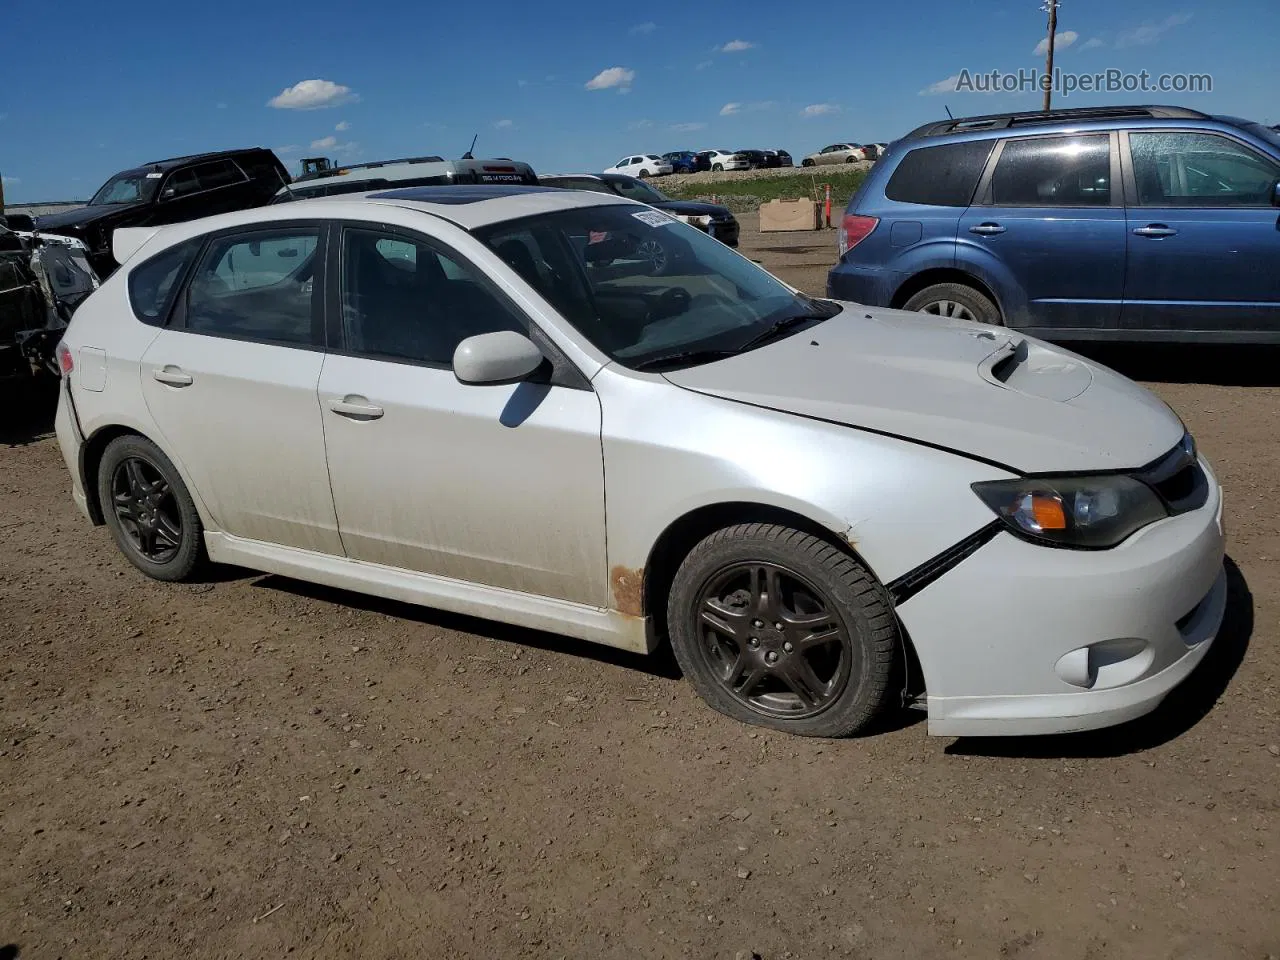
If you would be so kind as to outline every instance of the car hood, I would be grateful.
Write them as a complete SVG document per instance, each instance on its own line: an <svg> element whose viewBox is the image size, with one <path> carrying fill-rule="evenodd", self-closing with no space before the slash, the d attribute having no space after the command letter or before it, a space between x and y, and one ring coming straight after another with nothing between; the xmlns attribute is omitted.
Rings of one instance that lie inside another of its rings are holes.
<svg viewBox="0 0 1280 960"><path fill-rule="evenodd" d="M687 216L694 216L709 215L720 219L731 218L733 214L725 207L714 204L691 201L662 201L664 202L652 204L659 209L672 213Z"/></svg>
<svg viewBox="0 0 1280 960"><path fill-rule="evenodd" d="M53 232L83 229L93 224L128 219L134 212L145 208L144 204L113 204L109 205L85 206L66 212L43 215L36 218L36 229L43 232Z"/></svg>
<svg viewBox="0 0 1280 960"><path fill-rule="evenodd" d="M669 381L690 391L884 433L966 454L1026 473L1137 468L1174 448L1185 430L1178 416L1152 393L1132 381L1081 356L1005 329L909 312L842 304L843 311L834 318L757 349L716 362L664 374Z"/></svg>

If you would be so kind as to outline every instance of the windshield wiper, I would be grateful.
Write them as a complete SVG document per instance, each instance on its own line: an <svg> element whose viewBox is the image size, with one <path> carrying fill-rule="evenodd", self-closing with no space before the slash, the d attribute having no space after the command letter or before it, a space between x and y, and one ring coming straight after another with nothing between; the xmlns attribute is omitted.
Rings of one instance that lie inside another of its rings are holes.
<svg viewBox="0 0 1280 960"><path fill-rule="evenodd" d="M829 319L832 314L822 311L815 310L780 318L761 331L750 338L739 346L738 351L744 351L759 346L777 337L781 334L801 324L813 321L818 322Z"/></svg>
<svg viewBox="0 0 1280 960"><path fill-rule="evenodd" d="M734 349L700 349L696 350L681 351L658 355L641 361L630 366L635 370L650 370L664 366L693 365L712 361L736 355L740 350Z"/></svg>

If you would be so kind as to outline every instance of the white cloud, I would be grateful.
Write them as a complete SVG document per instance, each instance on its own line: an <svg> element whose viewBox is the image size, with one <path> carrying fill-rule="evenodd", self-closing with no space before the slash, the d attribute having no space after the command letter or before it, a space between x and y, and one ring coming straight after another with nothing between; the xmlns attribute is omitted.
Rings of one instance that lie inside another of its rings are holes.
<svg viewBox="0 0 1280 960"><path fill-rule="evenodd" d="M603 69L584 86L588 90L600 90L614 88L629 89L635 77L635 72L629 68L618 66Z"/></svg>
<svg viewBox="0 0 1280 960"><path fill-rule="evenodd" d="M716 48L717 52L728 53L742 52L753 48L757 45L752 42L736 39Z"/></svg>
<svg viewBox="0 0 1280 960"><path fill-rule="evenodd" d="M216 109L223 110L227 109L228 104L224 102L218 102L216 105Z"/></svg>
<svg viewBox="0 0 1280 960"><path fill-rule="evenodd" d="M529 82L525 79L519 79L517 82L518 87L523 88L528 86Z"/></svg>
<svg viewBox="0 0 1280 960"><path fill-rule="evenodd" d="M497 129L511 129L514 125L513 120L505 118L495 121L494 126Z"/></svg>
<svg viewBox="0 0 1280 960"><path fill-rule="evenodd" d="M957 73L930 85L920 91L920 95L935 95L949 93L956 91L957 85L961 78L961 75Z"/></svg>
<svg viewBox="0 0 1280 960"><path fill-rule="evenodd" d="M350 128L349 122L345 121L341 121L335 125L335 131L340 132L344 132Z"/></svg>
<svg viewBox="0 0 1280 960"><path fill-rule="evenodd" d="M670 129L674 132L692 132L704 129L707 125L701 122L689 122L687 123L680 123L671 125Z"/></svg>
<svg viewBox="0 0 1280 960"><path fill-rule="evenodd" d="M696 65L695 69L701 71L713 66L713 61L709 60L705 60L700 62Z"/></svg>
<svg viewBox="0 0 1280 960"><path fill-rule="evenodd" d="M719 112L720 116L729 116L741 112L742 103L732 102L724 105Z"/></svg>
<svg viewBox="0 0 1280 960"><path fill-rule="evenodd" d="M335 147L338 142L336 137L331 135L315 140L310 143L311 150L329 149Z"/></svg>
<svg viewBox="0 0 1280 960"><path fill-rule="evenodd" d="M1078 40L1079 36L1077 32L1068 30L1055 33L1055 52L1070 47ZM1040 41L1033 51L1033 55L1044 56L1048 53L1048 37Z"/></svg>
<svg viewBox="0 0 1280 960"><path fill-rule="evenodd" d="M720 116L731 116L746 112L756 112L774 109L778 104L774 101L756 101L747 103L732 102L724 105L720 111Z"/></svg>
<svg viewBox="0 0 1280 960"><path fill-rule="evenodd" d="M0 181L2 181L4 185L13 185L21 182L21 178L5 176L0 176Z"/></svg>
<svg viewBox="0 0 1280 960"><path fill-rule="evenodd" d="M295 144L288 145L274 147L273 150L276 154L288 154L296 152L301 148Z"/></svg>
<svg viewBox="0 0 1280 960"><path fill-rule="evenodd" d="M1115 44L1117 48L1155 44L1169 31L1188 22L1192 19L1192 15L1188 13L1175 13L1158 22L1148 21L1138 27L1120 34L1117 39Z"/></svg>
<svg viewBox="0 0 1280 960"><path fill-rule="evenodd" d="M628 32L632 35L647 35L653 33L657 28L656 22L648 21L631 27Z"/></svg>
<svg viewBox="0 0 1280 960"><path fill-rule="evenodd" d="M1082 49L1085 50L1100 48L1105 46L1105 42L1097 37L1091 38L1083 44Z"/></svg>
<svg viewBox="0 0 1280 960"><path fill-rule="evenodd" d="M356 101L360 98L346 86L322 79L302 80L293 86L287 88L268 102L268 106L279 109L292 109L307 110L333 107Z"/></svg>
<svg viewBox="0 0 1280 960"><path fill-rule="evenodd" d="M802 117L810 118L838 113L841 109L838 105L830 103L809 104L800 111Z"/></svg>
<svg viewBox="0 0 1280 960"><path fill-rule="evenodd" d="M634 130L647 129L653 127L653 121L648 119L641 119L627 123L627 130Z"/></svg>

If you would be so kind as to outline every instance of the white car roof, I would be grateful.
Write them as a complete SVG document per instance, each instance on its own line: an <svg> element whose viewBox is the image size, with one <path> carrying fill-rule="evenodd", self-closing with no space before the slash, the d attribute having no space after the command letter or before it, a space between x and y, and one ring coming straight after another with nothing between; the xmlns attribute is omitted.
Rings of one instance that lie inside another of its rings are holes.
<svg viewBox="0 0 1280 960"><path fill-rule="evenodd" d="M645 205L613 194L536 186L457 185L453 186L395 188L306 199L231 212L163 227L120 228L114 232L112 244L117 262L122 263L146 244L148 255L187 239L230 228L304 219L346 219L378 221L380 207L394 206L417 211L449 221L466 230L530 216L583 207L628 204L648 209ZM152 237L159 237L157 244L150 243Z"/></svg>

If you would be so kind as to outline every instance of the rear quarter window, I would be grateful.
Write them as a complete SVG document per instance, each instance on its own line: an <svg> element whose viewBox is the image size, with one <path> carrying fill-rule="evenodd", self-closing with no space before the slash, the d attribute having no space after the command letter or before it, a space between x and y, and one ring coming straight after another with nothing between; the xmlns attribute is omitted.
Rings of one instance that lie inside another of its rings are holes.
<svg viewBox="0 0 1280 960"><path fill-rule="evenodd" d="M165 250L131 270L128 279L128 294L134 314L141 322L154 326L163 326L167 319L180 284L200 245L198 240L190 240Z"/></svg>
<svg viewBox="0 0 1280 960"><path fill-rule="evenodd" d="M890 178L885 191L887 199L901 202L941 206L968 207L995 143L994 139L977 141L918 147L906 153Z"/></svg>

